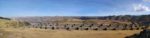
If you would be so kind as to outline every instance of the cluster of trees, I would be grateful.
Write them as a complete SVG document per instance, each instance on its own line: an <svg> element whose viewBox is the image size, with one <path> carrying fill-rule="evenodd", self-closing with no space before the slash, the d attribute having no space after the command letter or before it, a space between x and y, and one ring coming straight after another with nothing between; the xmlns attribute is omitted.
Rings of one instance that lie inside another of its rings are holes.
<svg viewBox="0 0 150 38"><path fill-rule="evenodd" d="M0 17L0 19L8 20L12 20L9 18Z"/></svg>

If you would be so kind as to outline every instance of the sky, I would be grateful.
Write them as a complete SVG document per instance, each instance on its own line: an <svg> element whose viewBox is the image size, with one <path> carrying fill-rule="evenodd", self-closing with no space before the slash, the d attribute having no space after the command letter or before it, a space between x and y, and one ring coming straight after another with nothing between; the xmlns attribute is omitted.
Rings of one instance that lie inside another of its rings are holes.
<svg viewBox="0 0 150 38"><path fill-rule="evenodd" d="M150 14L150 0L0 0L0 16L9 17L24 16L102 16L117 15L139 15Z"/></svg>

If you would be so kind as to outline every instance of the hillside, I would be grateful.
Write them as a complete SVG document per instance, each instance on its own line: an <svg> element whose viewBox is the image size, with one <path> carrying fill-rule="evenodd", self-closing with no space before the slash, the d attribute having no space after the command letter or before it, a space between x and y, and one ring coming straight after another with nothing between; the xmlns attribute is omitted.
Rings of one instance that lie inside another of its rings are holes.
<svg viewBox="0 0 150 38"><path fill-rule="evenodd" d="M73 16L69 17L70 16L66 16L60 17L62 16L52 17L48 17L50 16L44 17L23 17L11 18L11 20L7 20L2 18L1 20L0 18L0 37L3 38L124 38L140 32L142 30L146 28L142 26L146 26L149 25L149 19L150 21L149 15L135 16L129 16L125 15L127 16L111 16L99 17L95 16L93 17L77 17ZM24 28L21 28L22 27Z"/></svg>
<svg viewBox="0 0 150 38"><path fill-rule="evenodd" d="M149 19L150 15L140 15L136 16L132 15L121 15L119 16L50 16L36 17L21 17L11 18L14 20L25 21L31 23L36 23L40 22L45 23L58 23L62 24L60 23L67 24L116 24L114 23L121 24L132 24L145 25L149 25L150 23L150 17Z"/></svg>
<svg viewBox="0 0 150 38"><path fill-rule="evenodd" d="M22 27L28 24L25 24L28 22L22 22L15 20L11 20L10 18L0 17L0 28L13 28Z"/></svg>

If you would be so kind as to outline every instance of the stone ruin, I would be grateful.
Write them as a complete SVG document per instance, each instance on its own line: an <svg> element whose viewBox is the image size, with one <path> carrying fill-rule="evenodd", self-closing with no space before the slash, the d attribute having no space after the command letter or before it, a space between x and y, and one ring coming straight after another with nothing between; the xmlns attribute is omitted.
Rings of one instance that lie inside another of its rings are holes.
<svg viewBox="0 0 150 38"><path fill-rule="evenodd" d="M142 31L138 34L133 34L135 35L124 37L127 38L150 38L150 29L146 29Z"/></svg>
<svg viewBox="0 0 150 38"><path fill-rule="evenodd" d="M48 24L44 23L30 23L32 24L27 27L31 28L35 28L46 29L56 30L60 29L65 30L135 30L144 29L144 26L137 25L133 24L127 25L128 24L124 25L115 25L111 24L113 25L109 24L54 24L46 23Z"/></svg>
<svg viewBox="0 0 150 38"><path fill-rule="evenodd" d="M138 38L150 38L150 29L148 30L144 30L141 32L140 33L137 37Z"/></svg>

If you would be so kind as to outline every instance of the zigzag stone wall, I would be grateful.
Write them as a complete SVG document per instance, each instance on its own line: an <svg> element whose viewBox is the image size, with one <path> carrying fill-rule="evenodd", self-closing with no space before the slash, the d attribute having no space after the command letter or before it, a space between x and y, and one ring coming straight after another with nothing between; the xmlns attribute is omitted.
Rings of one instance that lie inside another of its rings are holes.
<svg viewBox="0 0 150 38"><path fill-rule="evenodd" d="M140 33L136 38L150 38L150 29L148 30L144 30L141 32Z"/></svg>
<svg viewBox="0 0 150 38"><path fill-rule="evenodd" d="M144 27L139 25L132 24L128 25L117 25L103 24L48 24L44 23L46 24L37 23L33 23L29 26L27 27L31 28L35 28L46 29L57 30L58 29L71 30L135 30L144 29Z"/></svg>
<svg viewBox="0 0 150 38"><path fill-rule="evenodd" d="M133 34L135 35L124 37L127 38L150 38L150 29L146 29L142 31L138 34Z"/></svg>

